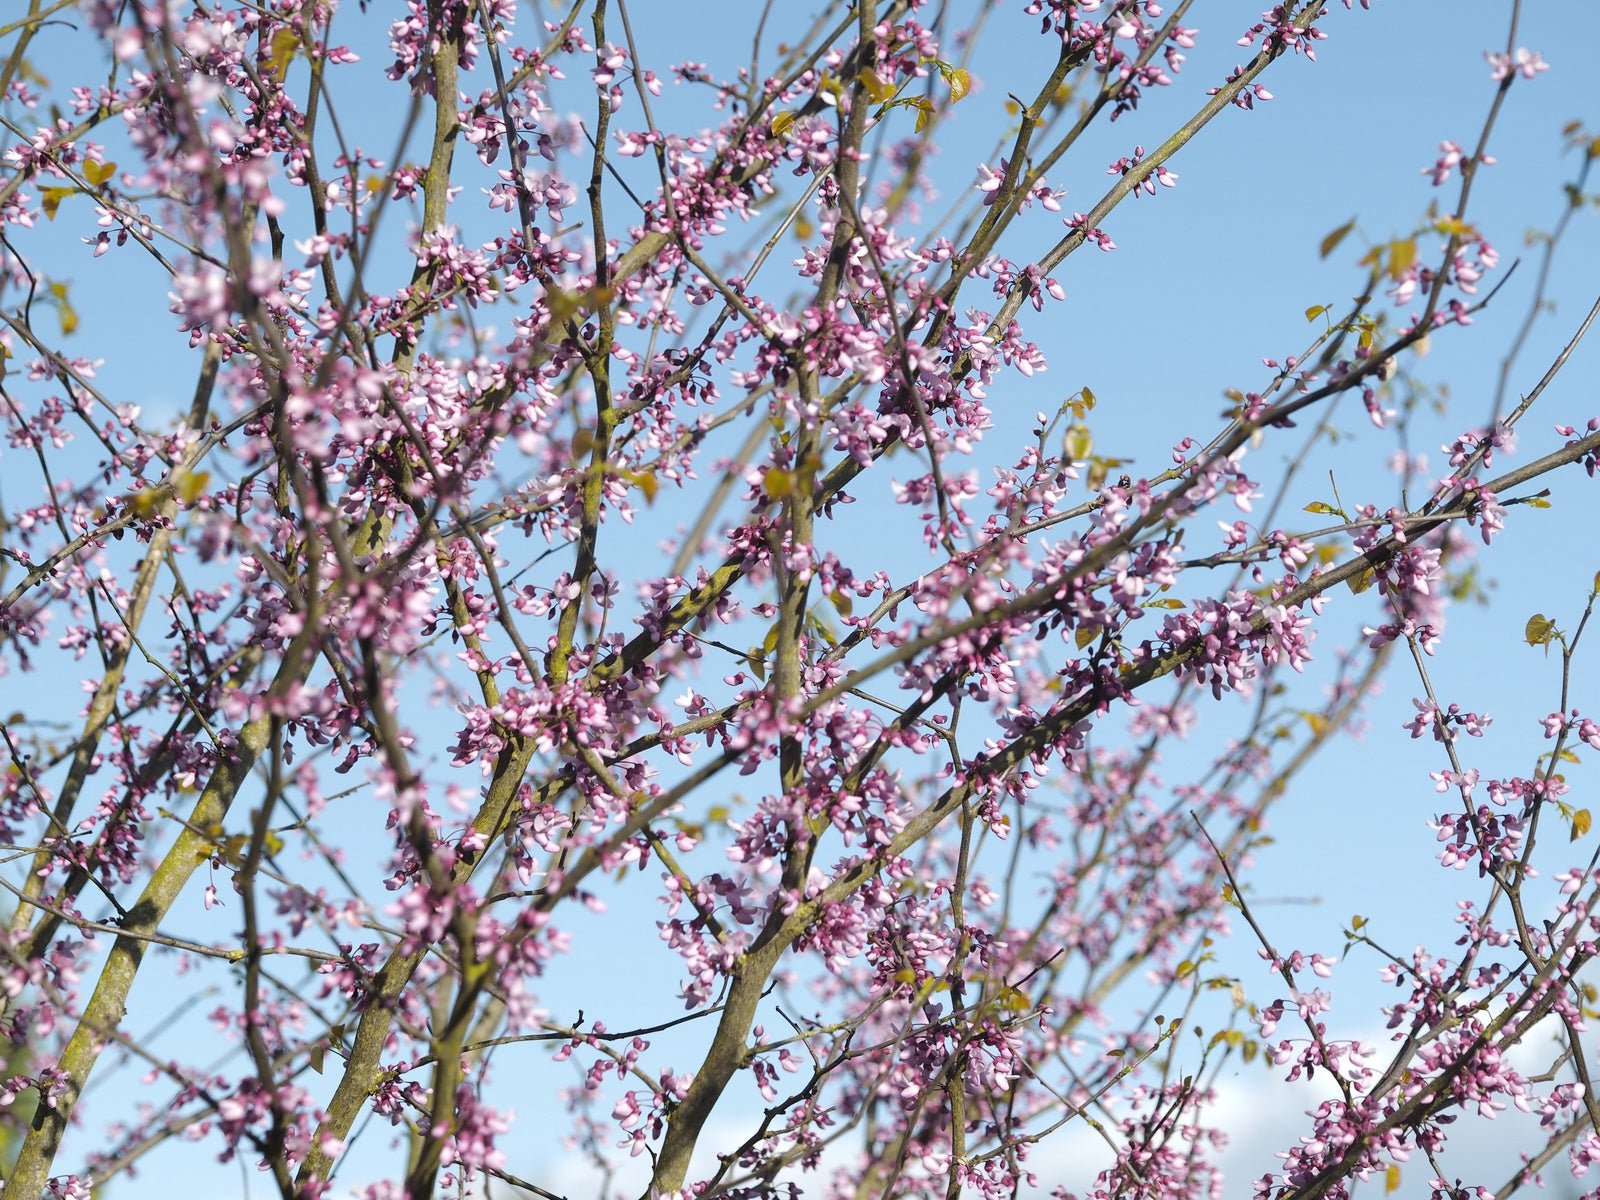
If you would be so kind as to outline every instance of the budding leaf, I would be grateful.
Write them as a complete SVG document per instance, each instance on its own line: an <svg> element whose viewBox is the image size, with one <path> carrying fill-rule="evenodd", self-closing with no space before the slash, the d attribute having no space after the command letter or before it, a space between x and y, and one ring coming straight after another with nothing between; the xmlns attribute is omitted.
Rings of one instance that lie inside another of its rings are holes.
<svg viewBox="0 0 1600 1200"><path fill-rule="evenodd" d="M1542 614L1535 614L1527 620L1524 631L1525 642L1531 646L1539 646L1548 644L1552 639L1555 629L1553 621Z"/></svg>
<svg viewBox="0 0 1600 1200"><path fill-rule="evenodd" d="M1592 822L1590 810L1586 809L1579 809L1573 813L1571 821L1571 840L1575 841L1581 838L1589 832Z"/></svg>

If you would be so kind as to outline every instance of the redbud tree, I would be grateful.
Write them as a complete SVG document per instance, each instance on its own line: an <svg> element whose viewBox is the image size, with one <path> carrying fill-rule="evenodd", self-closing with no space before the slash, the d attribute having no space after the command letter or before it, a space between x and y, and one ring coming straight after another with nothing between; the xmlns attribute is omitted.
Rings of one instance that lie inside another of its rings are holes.
<svg viewBox="0 0 1600 1200"><path fill-rule="evenodd" d="M0 960L5 1197L88 1197L149 1169L170 1192L189 1163L232 1161L282 1199L587 1194L675 1197L1344 1197L1357 1189L1482 1198L1585 1172L1600 1153L1587 966L1600 948L1600 874L1576 764L1600 739L1578 693L1593 591L1555 597L1519 631L1546 665L1547 695L1499 697L1549 740L1525 762L1474 754L1490 716L1435 687L1451 601L1474 594L1504 542L1538 538L1551 482L1595 473L1600 427L1567 371L1589 319L1561 310L1559 352L1533 363L1528 347L1600 142L1570 126L1572 178L1530 183L1554 217L1515 285L1471 203L1505 109L1547 69L1518 39L1516 3L1439 13L1482 25L1478 110L1374 118L1441 146L1350 223L1261 212L1264 245L1320 242L1333 302L1295 309L1296 346L1260 346L1225 379L1174 374L1166 397L1121 395L1114 368L1086 387L1073 323L1128 237L1186 217L1178 170L1191 142L1237 137L1379 6L1304 0L1206 30L1239 64L1196 79L1195 0L905 0L664 7L652 0L29 0L0 15L0 418L4 424ZM1382 678L1416 705L1365 736L1432 746L1431 772L1384 782L1411 805L1437 911L1329 919L1315 945L1251 884L1270 830L1315 856L1314 825L1288 817L1308 767L1354 731ZM1222 1086L1241 1071L1303 1116L1280 1150L1223 1177ZM1443 371L1493 304L1519 315L1497 335L1503 370L1424 401L1418 363ZM1500 1113L1517 1129L1494 1178L1460 1177L1454 1154ZM704 61L669 61L647 35L664 21L703 22ZM1341 978L1381 983L1381 1006L1334 1011ZM1101 431L1135 405L1144 439L1111 455ZM1426 416L1451 427L1431 469L1415 444ZM1143 353L1178 358L1180 331L1150 323Z"/></svg>

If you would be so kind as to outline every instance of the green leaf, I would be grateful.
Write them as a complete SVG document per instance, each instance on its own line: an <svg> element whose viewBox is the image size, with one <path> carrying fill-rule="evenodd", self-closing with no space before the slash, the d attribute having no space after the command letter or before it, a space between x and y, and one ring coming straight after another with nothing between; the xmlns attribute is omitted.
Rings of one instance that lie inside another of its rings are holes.
<svg viewBox="0 0 1600 1200"><path fill-rule="evenodd" d="M1334 515L1342 517L1346 517L1345 513L1340 509L1328 503L1319 501L1307 504L1302 511L1320 515Z"/></svg>
<svg viewBox="0 0 1600 1200"><path fill-rule="evenodd" d="M1305 311L1305 317L1308 322L1312 322L1329 310L1326 305L1314 305L1309 307Z"/></svg>
<svg viewBox="0 0 1600 1200"><path fill-rule="evenodd" d="M1590 811L1586 808L1575 811L1571 820L1571 840L1576 841L1588 833L1591 827L1592 820Z"/></svg>

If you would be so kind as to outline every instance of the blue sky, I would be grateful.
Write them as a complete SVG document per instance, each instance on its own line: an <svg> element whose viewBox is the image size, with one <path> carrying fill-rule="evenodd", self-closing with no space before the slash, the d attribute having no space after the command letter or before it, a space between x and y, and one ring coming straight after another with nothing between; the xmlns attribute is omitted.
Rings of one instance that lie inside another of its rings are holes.
<svg viewBox="0 0 1600 1200"><path fill-rule="evenodd" d="M1434 190L1423 174L1446 137L1471 146L1494 92L1483 51L1503 47L1510 4L1478 0L1447 4L1377 0L1371 12L1334 10L1314 62L1283 61L1265 79L1275 98L1250 112L1226 111L1172 163L1180 185L1121 207L1107 223L1116 253L1079 252L1058 275L1069 299L1026 322L1051 362L1044 375L995 387L991 461L1004 461L1034 417L1087 383L1101 400L1091 420L1097 447L1154 473L1178 437L1212 430L1227 388L1253 389L1269 377L1259 360L1297 352L1309 338L1306 307L1344 304L1361 283L1355 261L1365 244L1411 233L1431 199L1453 206L1454 185ZM1439 807L1426 773L1444 766L1439 748L1402 732L1418 688L1407 663L1397 659L1362 742L1339 744L1302 776L1273 819L1277 844L1261 855L1254 878L1258 896L1316 902L1263 906L1278 944L1337 952L1342 925L1357 911L1400 948L1451 941L1457 880L1439 870L1425 822ZM1470 218L1519 269L1472 328L1441 333L1414 374L1452 392L1447 415L1419 415L1411 443L1441 468L1440 443L1486 417L1499 364L1527 310L1539 261L1525 234L1554 224L1579 160L1563 150L1561 128L1574 117L1600 128L1591 60L1600 38L1600 5L1524 3L1518 43L1542 51L1552 70L1513 88L1491 149L1499 164L1480 173ZM1457 606L1432 675L1441 696L1498 718L1473 759L1487 777L1525 771L1543 744L1534 719L1555 707L1556 660L1522 644L1523 621L1539 610L1570 626L1600 565L1593 534L1594 483L1571 471L1550 480L1552 509L1514 509L1505 534L1482 559L1489 604ZM192 379L157 277L127 254L92 262L78 240L88 223L85 202L69 200L28 246L56 277L70 279L83 324L73 349L105 358L100 378L107 393L157 413L186 402ZM1089 208L1108 184L1106 165L1138 144L1154 146L1247 51L1232 43L1257 17L1258 4L1208 0L1189 17L1202 34L1174 88L1149 92L1141 111L1091 136L1051 178L1067 212ZM1008 90L1029 91L1051 52L1015 0L996 8L973 71L978 84L942 132L933 177L946 202L971 187L990 156ZM701 4L638 0L631 6L643 65L660 73L688 58L721 66L748 60L753 3ZM1549 302L1512 375L1512 391L1532 386L1594 299L1600 220L1580 213L1551 275ZM1347 503L1396 503L1395 485L1381 468L1392 443L1352 404L1337 417L1342 440L1296 479L1284 510L1289 528L1302 505L1329 498L1329 466ZM1591 387L1600 347L1586 343L1523 427L1522 458L1559 446L1552 422L1581 423L1600 409ZM583 951L550 980L550 1007L559 1013L601 997L613 1026L654 1011L645 988L621 987L602 959ZM202 1196L238 1194L238 1168L215 1168L181 1145L154 1157L141 1179L117 1184L115 1198L170 1192L176 1171ZM646 904L653 888L634 887L585 933L611 941L633 916L646 923L628 950L630 967L672 984L673 964L653 943ZM1357 957L1337 973L1335 1018L1362 1035L1375 1033L1376 963ZM1341 591L1329 606L1310 683L1376 609ZM343 115L366 152L387 157L394 140L395 106L352 99ZM877 513L883 567L898 578L927 562L901 512ZM607 527L608 543L644 563L693 498L678 510L661 506L632 530ZM388 61L376 37L394 6L378 2L365 23L351 4L339 20L373 78ZM1234 717L1218 712L1165 765L1173 781L1207 763ZM703 94L669 86L656 111L663 124L685 129L716 122ZM1033 212L1002 251L1023 262L1060 236L1059 217ZM132 1026L147 1027L185 995L181 980L142 980ZM76 82L72 33L52 30L37 43L45 74ZM1255 475L1272 480L1287 451L1271 442L1252 459ZM1354 216L1358 230L1324 261L1317 252L1324 235ZM809 9L780 7L769 41L804 26ZM1 450L8 506L21 504L16 454ZM1261 972L1250 943L1227 948L1232 970ZM1580 663L1577 705L1594 710L1600 691ZM648 187L654 169L645 158L620 165L635 187ZM103 1092L137 1098L136 1069L108 1081ZM37 694L71 711L76 682ZM638 121L634 97L618 123Z"/></svg>

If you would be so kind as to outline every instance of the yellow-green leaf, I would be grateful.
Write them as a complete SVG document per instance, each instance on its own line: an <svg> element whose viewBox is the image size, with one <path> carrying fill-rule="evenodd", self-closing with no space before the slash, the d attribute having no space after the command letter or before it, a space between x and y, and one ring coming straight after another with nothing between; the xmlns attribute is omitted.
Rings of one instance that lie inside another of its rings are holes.
<svg viewBox="0 0 1600 1200"><path fill-rule="evenodd" d="M886 102L894 97L897 89L891 84L885 83L874 70L864 69L856 76L856 82L871 98L874 102L882 103Z"/></svg>
<svg viewBox="0 0 1600 1200"><path fill-rule="evenodd" d="M624 473L627 480L638 488L644 493L647 504L652 504L660 487L656 472L648 471L629 470Z"/></svg>
<svg viewBox="0 0 1600 1200"><path fill-rule="evenodd" d="M107 163L100 163L92 161L86 161L83 167L84 176L91 184L97 187L102 186L114 176L116 168L115 162Z"/></svg>
<svg viewBox="0 0 1600 1200"><path fill-rule="evenodd" d="M1417 248L1415 239L1396 239L1389 244L1388 253L1388 273L1391 279L1397 281L1405 275L1417 259Z"/></svg>
<svg viewBox="0 0 1600 1200"><path fill-rule="evenodd" d="M1066 458L1073 462L1086 462L1093 451L1093 440L1090 430L1082 423L1074 423L1065 433L1063 443L1063 452Z"/></svg>
<svg viewBox="0 0 1600 1200"><path fill-rule="evenodd" d="M211 475L206 472L179 471L173 478L175 492L185 504L193 503L204 491Z"/></svg>
<svg viewBox="0 0 1600 1200"><path fill-rule="evenodd" d="M1080 627L1075 630L1074 639L1076 647L1080 650L1084 649L1099 636L1099 631L1091 627Z"/></svg>
<svg viewBox="0 0 1600 1200"><path fill-rule="evenodd" d="M1391 1163L1386 1167L1385 1172L1384 1190L1386 1195L1395 1192L1400 1187L1401 1177L1401 1171L1399 1165Z"/></svg>
<svg viewBox="0 0 1600 1200"><path fill-rule="evenodd" d="M774 136L783 137L796 120L796 112L787 111L781 111L774 115L770 123L771 132Z"/></svg>
<svg viewBox="0 0 1600 1200"><path fill-rule="evenodd" d="M281 82L286 74L288 67L300 45L299 37L293 30L282 28L273 34L270 43L270 50L266 69L273 79Z"/></svg>
<svg viewBox="0 0 1600 1200"><path fill-rule="evenodd" d="M923 132L927 127L936 111L933 103L925 98L917 98L912 105L918 110L914 128L917 133Z"/></svg>
<svg viewBox="0 0 1600 1200"><path fill-rule="evenodd" d="M1535 613L1525 624L1524 635L1527 645L1536 646L1544 645L1550 642L1554 634L1554 622L1542 614Z"/></svg>
<svg viewBox="0 0 1600 1200"><path fill-rule="evenodd" d="M951 89L951 103L957 103L970 93L971 87L971 75L965 68L955 68L944 73L945 78Z"/></svg>
<svg viewBox="0 0 1600 1200"><path fill-rule="evenodd" d="M1326 305L1314 305L1309 307L1305 311L1305 317L1308 322L1314 321L1328 311Z"/></svg>
<svg viewBox="0 0 1600 1200"><path fill-rule="evenodd" d="M1320 501L1307 504L1302 511L1320 515L1333 515L1344 516L1343 512L1333 505Z"/></svg>
<svg viewBox="0 0 1600 1200"><path fill-rule="evenodd" d="M54 220L61 201L79 191L74 187L45 187L40 190L41 207L48 219Z"/></svg>
<svg viewBox="0 0 1600 1200"><path fill-rule="evenodd" d="M1591 828L1592 820L1590 811L1586 809L1580 809L1573 813L1571 824L1571 840L1575 841L1587 834Z"/></svg>
<svg viewBox="0 0 1600 1200"><path fill-rule="evenodd" d="M793 472L786 470L773 468L766 471L764 479L764 488L769 496L775 499L783 499L793 494L795 487L795 477Z"/></svg>
<svg viewBox="0 0 1600 1200"><path fill-rule="evenodd" d="M1023 1012L1031 1010L1033 1006L1026 994L1013 987L1006 987L998 999L1001 1007L1010 1012Z"/></svg>
<svg viewBox="0 0 1600 1200"><path fill-rule="evenodd" d="M1447 236L1453 236L1463 239L1475 239L1479 236L1473 226L1452 216L1440 217L1434 224L1434 229L1438 232Z"/></svg>
<svg viewBox="0 0 1600 1200"><path fill-rule="evenodd" d="M1354 227L1355 219L1352 219L1328 233L1322 240L1319 246L1319 257L1326 259L1338 246Z"/></svg>

